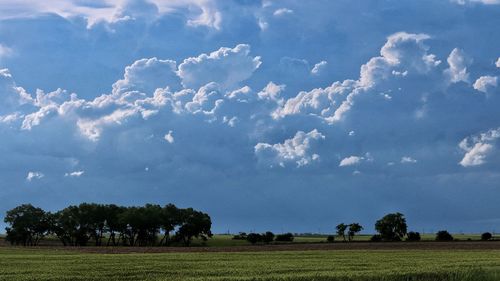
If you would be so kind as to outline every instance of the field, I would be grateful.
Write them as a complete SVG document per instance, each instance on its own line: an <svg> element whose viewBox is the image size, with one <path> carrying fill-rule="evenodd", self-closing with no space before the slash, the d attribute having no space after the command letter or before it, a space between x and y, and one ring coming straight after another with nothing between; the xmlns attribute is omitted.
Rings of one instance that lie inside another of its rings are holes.
<svg viewBox="0 0 500 281"><path fill-rule="evenodd" d="M500 280L500 242L461 242L439 243L432 242L410 243L360 243L312 244L276 245L269 246L195 247L188 248L190 252L176 252L187 248L160 248L163 253L150 253L145 250L155 248L137 248L115 247L112 254L108 253L109 249L91 247L85 248L40 247L32 249L28 248L0 247L0 280L243 280L316 280L320 281L335 280L367 281L378 280L390 281L395 280L453 280L476 281ZM236 249L229 253L227 249Z"/></svg>

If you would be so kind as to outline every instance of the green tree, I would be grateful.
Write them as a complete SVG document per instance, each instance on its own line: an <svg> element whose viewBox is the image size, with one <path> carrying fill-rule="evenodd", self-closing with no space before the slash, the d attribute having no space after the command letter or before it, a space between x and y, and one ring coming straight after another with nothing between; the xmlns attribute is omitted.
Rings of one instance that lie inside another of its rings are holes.
<svg viewBox="0 0 500 281"><path fill-rule="evenodd" d="M48 233L50 225L49 224L49 214L40 208L35 207L30 204L25 204L8 211L3 221L11 226L6 228L7 233L6 240L12 244L28 246L36 246L43 237Z"/></svg>
<svg viewBox="0 0 500 281"><path fill-rule="evenodd" d="M274 239L275 236L273 232L268 231L263 234L262 235L262 241L267 244L271 243Z"/></svg>
<svg viewBox="0 0 500 281"><path fill-rule="evenodd" d="M200 238L205 241L212 236L211 229L211 219L209 215L205 213L198 211L193 210L191 207L187 209L182 209L181 213L182 223L179 228L176 234L183 242L186 246L190 245L193 237Z"/></svg>
<svg viewBox="0 0 500 281"><path fill-rule="evenodd" d="M346 237L345 233L348 227L349 226L343 223L341 223L336 226L336 231L337 235L342 237L344 241L346 241Z"/></svg>
<svg viewBox="0 0 500 281"><path fill-rule="evenodd" d="M376 222L375 227L376 231L381 235L382 240L387 241L400 241L406 235L407 231L407 227L406 220L403 214L399 213L392 213L386 215L382 218Z"/></svg>
<svg viewBox="0 0 500 281"><path fill-rule="evenodd" d="M182 223L182 214L181 210L176 207L176 206L172 204L168 204L162 208L160 218L160 224L163 231L164 235L159 244L162 245L169 245L170 241L170 233L174 231L176 227Z"/></svg>
<svg viewBox="0 0 500 281"><path fill-rule="evenodd" d="M348 227L348 233L349 241L351 241L353 240L355 235L363 230L363 227L358 223L351 223Z"/></svg>

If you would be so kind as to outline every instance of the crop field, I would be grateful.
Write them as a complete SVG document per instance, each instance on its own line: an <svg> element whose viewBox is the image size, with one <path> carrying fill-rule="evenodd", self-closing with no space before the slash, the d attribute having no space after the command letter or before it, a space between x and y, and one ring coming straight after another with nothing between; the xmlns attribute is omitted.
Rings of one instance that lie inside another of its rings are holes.
<svg viewBox="0 0 500 281"><path fill-rule="evenodd" d="M57 250L49 247L32 249L8 247L0 247L0 280L291 280L352 280L387 280L466 280L475 281L500 280L500 250L483 249L477 250L362 250L294 251L230 252L162 253L138 253L118 254L84 253L77 250Z"/></svg>

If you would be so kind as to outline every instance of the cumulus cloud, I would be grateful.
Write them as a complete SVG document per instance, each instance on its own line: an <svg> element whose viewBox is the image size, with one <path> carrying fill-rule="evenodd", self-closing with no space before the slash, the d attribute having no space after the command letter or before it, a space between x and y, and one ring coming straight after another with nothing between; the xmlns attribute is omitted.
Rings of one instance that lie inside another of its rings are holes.
<svg viewBox="0 0 500 281"><path fill-rule="evenodd" d="M491 5L495 5L500 4L500 0L451 0L451 2L453 2L457 3L461 5L472 4L480 4Z"/></svg>
<svg viewBox="0 0 500 281"><path fill-rule="evenodd" d="M477 79L473 85L474 89L475 89L484 93L488 93L491 89L496 88L498 84L498 77L490 76L481 76L481 77Z"/></svg>
<svg viewBox="0 0 500 281"><path fill-rule="evenodd" d="M447 60L448 64L449 64L449 68L445 70L445 74L448 76L450 83L456 83L461 81L464 82L469 82L469 74L467 71L467 67L470 62L466 57L463 51L457 48L455 48L450 54Z"/></svg>
<svg viewBox="0 0 500 281"><path fill-rule="evenodd" d="M249 78L252 74L261 64L260 56L255 57L249 56L250 52L250 46L245 44L240 44L233 48L222 48L209 54L202 54L197 57L192 57L184 60L179 66L178 74L182 80L182 84L186 87L193 88L197 88L210 82L215 82L226 88L232 88L236 86L241 82Z"/></svg>
<svg viewBox="0 0 500 281"><path fill-rule="evenodd" d="M275 10L273 14L275 16L283 16L291 14L293 14L293 10L285 8L281 8L276 10Z"/></svg>
<svg viewBox="0 0 500 281"><path fill-rule="evenodd" d="M413 164L418 162L417 160L413 158L408 156L405 156L401 158L400 162L403 164Z"/></svg>
<svg viewBox="0 0 500 281"><path fill-rule="evenodd" d="M80 171L75 171L67 173L65 173L65 177L78 177L82 176L85 172L82 170L78 170Z"/></svg>
<svg viewBox="0 0 500 281"><path fill-rule="evenodd" d="M322 61L320 62L315 64L311 71L311 74L316 75L320 75L323 70L327 67L327 61Z"/></svg>
<svg viewBox="0 0 500 281"><path fill-rule="evenodd" d="M497 68L500 68L500 56L496 62L496 64L495 64Z"/></svg>
<svg viewBox="0 0 500 281"><path fill-rule="evenodd" d="M360 163L361 163L362 160L364 160L364 157L354 156L350 156L341 160L339 164L340 167L356 165Z"/></svg>
<svg viewBox="0 0 500 281"><path fill-rule="evenodd" d="M34 180L40 179L44 177L44 174L40 172L32 171L28 172L28 173L26 177L26 180L30 182Z"/></svg>
<svg viewBox="0 0 500 281"><path fill-rule="evenodd" d="M12 54L12 49L8 47L1 44L0 45L0 60L2 57L6 57Z"/></svg>
<svg viewBox="0 0 500 281"><path fill-rule="evenodd" d="M284 167L289 163L293 163L298 167L304 166L310 164L315 161L319 160L319 155L311 152L312 146L316 141L325 139L325 136L315 129L307 133L299 130L292 139L287 139L282 143L273 144L265 143L258 143L254 148L255 154L260 161L270 166L278 165Z"/></svg>
<svg viewBox="0 0 500 281"><path fill-rule="evenodd" d="M496 141L500 138L500 128L492 129L484 133L475 136L471 136L466 138L462 140L459 144L460 149L466 153L459 163L461 166L466 167L477 166L485 164L487 158L494 150Z"/></svg>
<svg viewBox="0 0 500 281"><path fill-rule="evenodd" d="M166 134L165 135L164 137L165 141L166 141L171 144L174 143L174 139L173 132L172 130L168 130L170 131Z"/></svg>

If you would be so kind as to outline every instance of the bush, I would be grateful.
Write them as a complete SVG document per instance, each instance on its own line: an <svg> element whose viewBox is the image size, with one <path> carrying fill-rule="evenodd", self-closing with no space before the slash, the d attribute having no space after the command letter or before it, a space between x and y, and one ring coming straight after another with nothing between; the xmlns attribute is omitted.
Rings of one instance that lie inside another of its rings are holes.
<svg viewBox="0 0 500 281"><path fill-rule="evenodd" d="M443 230L436 233L436 237L435 240L438 241L453 241L454 239L452 235L447 231L445 230Z"/></svg>
<svg viewBox="0 0 500 281"><path fill-rule="evenodd" d="M275 236L272 232L269 231L265 233L262 236L262 241L267 244L268 244L273 241Z"/></svg>
<svg viewBox="0 0 500 281"><path fill-rule="evenodd" d="M246 238L246 240L252 244L256 244L258 242L262 241L262 235L261 235L257 233L249 233Z"/></svg>
<svg viewBox="0 0 500 281"><path fill-rule="evenodd" d="M247 234L245 232L241 232L237 235L234 235L232 239L235 240L247 240Z"/></svg>
<svg viewBox="0 0 500 281"><path fill-rule="evenodd" d="M483 233L481 236L481 240L486 241L491 240L493 236L492 235L491 233L487 232Z"/></svg>
<svg viewBox="0 0 500 281"><path fill-rule="evenodd" d="M294 237L292 233L284 233L286 234L281 234L277 235L275 241L286 242L292 242L294 239Z"/></svg>
<svg viewBox="0 0 500 281"><path fill-rule="evenodd" d="M327 238L327 242L329 243L333 243L335 240L335 236L333 235L329 235Z"/></svg>
<svg viewBox="0 0 500 281"><path fill-rule="evenodd" d="M412 232L412 231L407 234L407 239L405 240L413 242L420 241L421 239L420 233L418 232Z"/></svg>
<svg viewBox="0 0 500 281"><path fill-rule="evenodd" d="M382 236L378 234L376 234L374 235L370 238L371 243L372 242L381 242L382 240Z"/></svg>

